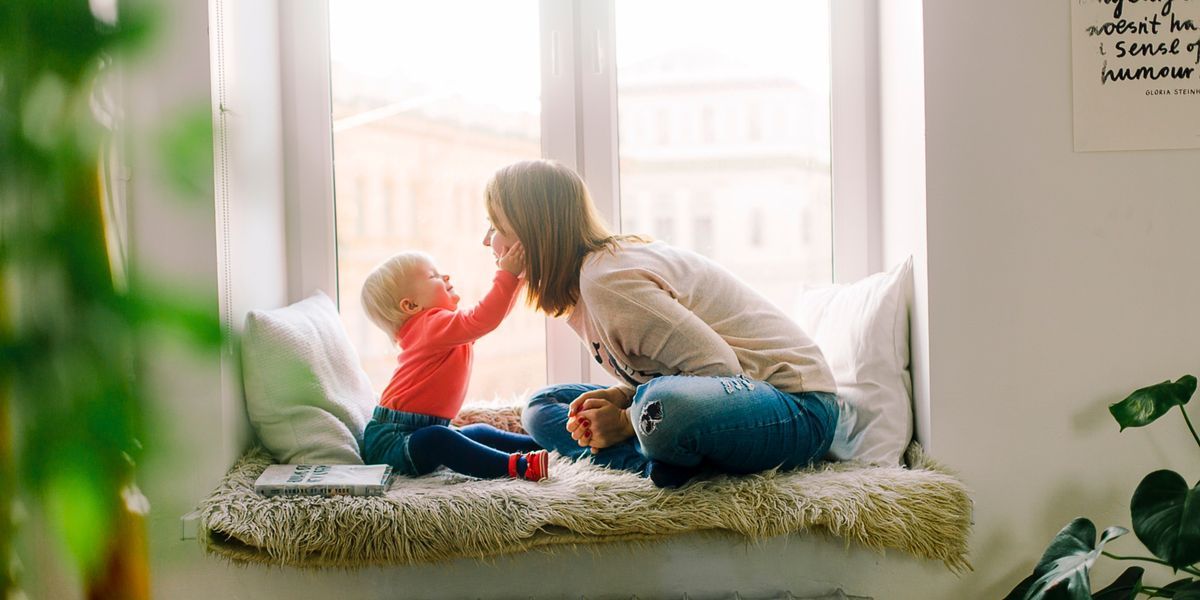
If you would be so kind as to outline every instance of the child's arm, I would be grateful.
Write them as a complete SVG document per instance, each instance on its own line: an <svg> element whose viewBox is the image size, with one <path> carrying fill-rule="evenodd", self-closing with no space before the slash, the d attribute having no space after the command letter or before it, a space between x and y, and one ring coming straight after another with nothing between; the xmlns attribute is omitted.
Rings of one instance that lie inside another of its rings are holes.
<svg viewBox="0 0 1200 600"><path fill-rule="evenodd" d="M514 306L520 281L517 275L524 270L524 253L519 243L511 247L499 261L500 268L494 276L492 287L480 302L472 308L456 311L442 311L430 316L426 329L426 337L442 345L458 345L471 342L494 330Z"/></svg>

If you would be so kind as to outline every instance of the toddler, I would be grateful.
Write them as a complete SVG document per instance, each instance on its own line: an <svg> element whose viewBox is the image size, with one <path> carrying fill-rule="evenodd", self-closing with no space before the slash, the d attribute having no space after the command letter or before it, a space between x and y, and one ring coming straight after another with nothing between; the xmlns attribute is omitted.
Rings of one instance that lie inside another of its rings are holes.
<svg viewBox="0 0 1200 600"><path fill-rule="evenodd" d="M457 310L459 300L448 275L440 274L429 255L418 252L403 252L378 265L364 282L361 298L366 314L400 346L399 362L364 432L364 463L373 464L389 463L399 472L412 477L426 474L443 465L461 474L482 478L514 477L537 481L548 477L548 456L529 436L503 431L489 425L476 424L458 429L448 426L464 402L475 340L495 329L512 308L519 285L518 274L524 269L525 255L520 245L513 245L499 260L491 289L475 308Z"/></svg>

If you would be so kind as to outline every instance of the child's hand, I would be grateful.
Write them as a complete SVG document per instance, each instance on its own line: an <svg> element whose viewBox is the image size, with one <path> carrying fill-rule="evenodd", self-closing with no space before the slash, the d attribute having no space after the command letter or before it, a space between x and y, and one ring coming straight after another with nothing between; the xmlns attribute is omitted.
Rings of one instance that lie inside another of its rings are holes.
<svg viewBox="0 0 1200 600"><path fill-rule="evenodd" d="M504 270L518 276L524 271L526 263L524 249L519 241L510 246L504 255L497 260L498 266Z"/></svg>

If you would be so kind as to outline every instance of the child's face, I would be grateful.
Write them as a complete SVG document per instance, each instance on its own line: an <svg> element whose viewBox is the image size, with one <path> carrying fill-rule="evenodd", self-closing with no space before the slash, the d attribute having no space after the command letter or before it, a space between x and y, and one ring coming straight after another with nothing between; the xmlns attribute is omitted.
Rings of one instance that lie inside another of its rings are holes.
<svg viewBox="0 0 1200 600"><path fill-rule="evenodd" d="M497 211L497 219L495 223L491 223L483 239L483 245L491 247L493 255L497 259L505 254L511 246L518 241L504 215Z"/></svg>
<svg viewBox="0 0 1200 600"><path fill-rule="evenodd" d="M410 299L422 309L435 308L456 309L460 298L453 290L449 275L440 274L435 265L427 261L422 261L410 276L409 285Z"/></svg>

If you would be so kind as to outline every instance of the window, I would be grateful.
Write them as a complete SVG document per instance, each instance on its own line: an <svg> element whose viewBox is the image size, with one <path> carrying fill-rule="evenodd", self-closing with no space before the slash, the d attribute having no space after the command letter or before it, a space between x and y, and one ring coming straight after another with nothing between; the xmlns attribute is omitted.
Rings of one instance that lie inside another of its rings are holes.
<svg viewBox="0 0 1200 600"><path fill-rule="evenodd" d="M582 173L601 212L620 230L662 238L717 259L786 310L800 284L861 278L878 243L870 238L871 181L878 181L869 117L874 95L871 49L862 34L871 15L862 0L549 0L402 2L383 0L315 0L281 4L281 23L302 32L283 35L285 93L319 98L323 88L332 91L332 109L300 107L285 117L285 129L311 131L302 139L320 139L320 128L332 133L333 157L324 158L337 183L337 287L346 323L362 319L356 295L367 270L393 252L413 247L429 251L455 279L467 302L478 298L490 281L491 255L479 244L484 214L481 188L494 170L513 161L542 156L560 161ZM495 333L479 341L471 396L512 395L547 382L605 379L562 322L548 321L522 307ZM364 359L378 388L394 365L393 348ZM311 198L299 207L307 232L324 218L332 229L334 218ZM375 240L355 238L360 220L384 228ZM288 168L288 177L302 180L316 169ZM305 281L332 278L327 265ZM310 43L324 32L328 28L329 46ZM346 195L376 195L374 204ZM313 262L314 251L305 248L303 260Z"/></svg>
<svg viewBox="0 0 1200 600"><path fill-rule="evenodd" d="M718 260L781 307L789 307L802 284L832 282L832 249L827 239L805 239L784 228L762 228L759 215L793 223L806 211L831 217L830 204L829 88L830 54L828 2L818 0L760 0L733 2L721 0L617 0L615 14L618 118L621 125L638 123L644 111L668 112L659 118L688 128L648 146L622 130L619 146L622 214L642 212L636 205L643 189L669 189L678 196L705 198L670 208L673 218L691 223L691 236L675 239L663 220L652 233ZM738 135L725 135L723 115L751 115L747 132L739 128ZM769 136L758 133L759 106L772 106ZM684 12L689 16L663 35L661 24ZM816 227L832 228L828 220Z"/></svg>
<svg viewBox="0 0 1200 600"><path fill-rule="evenodd" d="M442 271L451 275L465 306L478 301L489 288L495 268L490 252L480 244L487 223L482 194L485 182L496 168L517 160L540 157L538 37L538 7L536 1L480 2L410 2L339 0L329 4L329 40L333 130L338 286L341 315L377 392L387 383L396 364L396 351L383 332L368 323L357 298L369 270L399 250L421 250L431 254ZM520 303L496 332L477 341L469 396L478 399L505 398L545 385L545 320Z"/></svg>

